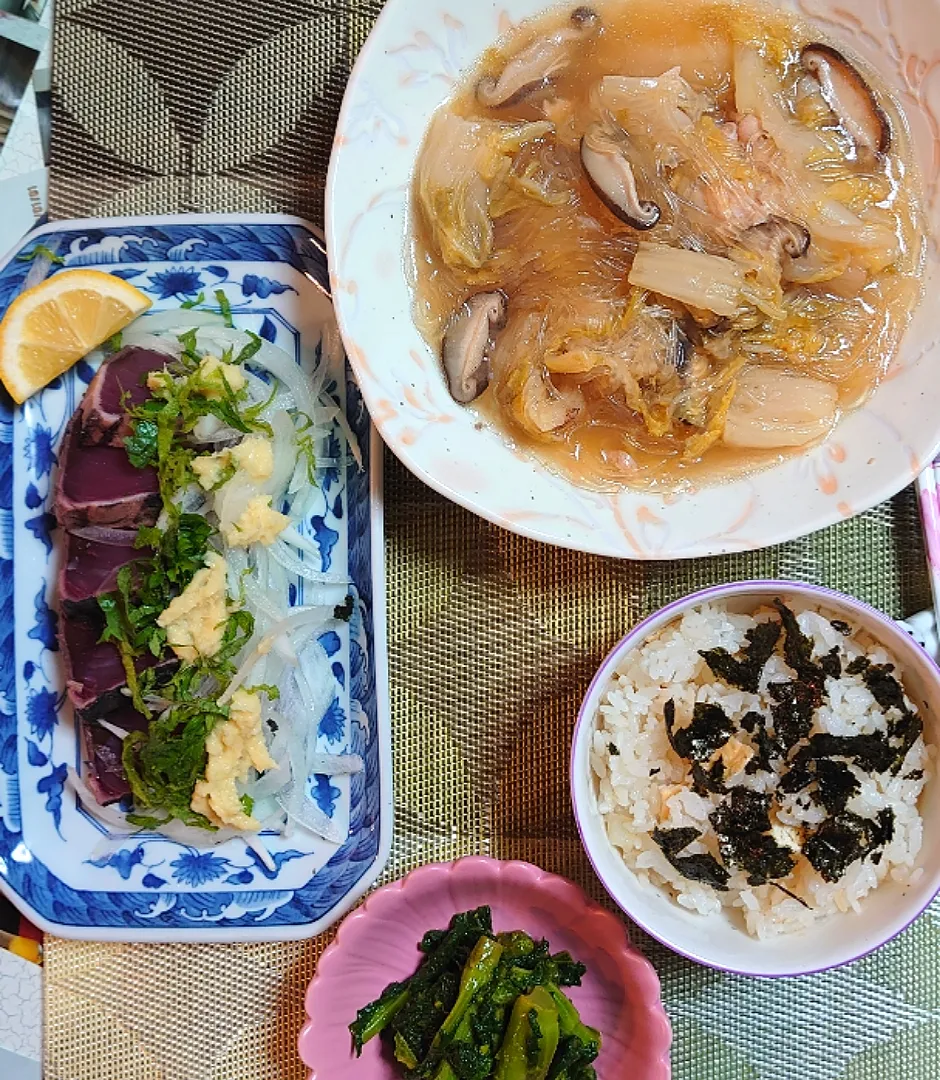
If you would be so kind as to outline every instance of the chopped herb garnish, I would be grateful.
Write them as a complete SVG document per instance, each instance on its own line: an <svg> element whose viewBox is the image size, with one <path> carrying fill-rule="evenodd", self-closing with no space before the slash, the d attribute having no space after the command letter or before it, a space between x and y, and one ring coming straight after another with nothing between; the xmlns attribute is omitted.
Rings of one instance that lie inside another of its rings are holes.
<svg viewBox="0 0 940 1080"><path fill-rule="evenodd" d="M193 299L188 299L182 302L180 306L182 310L190 310L201 306L205 301L205 294L201 290L197 297Z"/></svg>
<svg viewBox="0 0 940 1080"><path fill-rule="evenodd" d="M190 805L196 782L204 776L207 760L206 739L216 724L228 718L228 710L219 706L212 699L202 698L196 701L181 703L151 722L148 730L130 732L123 743L122 762L138 809L155 810L168 816L153 819L161 823L176 817L187 824L205 828L213 827L203 816L192 811Z"/></svg>
<svg viewBox="0 0 940 1080"><path fill-rule="evenodd" d="M780 633L780 623L773 620L759 624L746 632L748 644L741 652L741 658L737 659L725 649L699 650L699 654L703 657L714 674L734 686L753 693L758 691L761 676L765 666L773 652Z"/></svg>
<svg viewBox="0 0 940 1080"><path fill-rule="evenodd" d="M30 251L20 254L16 257L16 261L32 261L40 257L47 258L51 265L65 265L65 259L54 252L46 245L40 243L35 245Z"/></svg>
<svg viewBox="0 0 940 1080"><path fill-rule="evenodd" d="M249 338L249 344L245 345L234 358L233 363L240 365L251 359L261 348L263 344L263 339L259 336L247 330L246 334Z"/></svg>
<svg viewBox="0 0 940 1080"><path fill-rule="evenodd" d="M280 691L278 687L272 684L256 684L249 687L245 687L246 693L257 694L264 693L270 701L274 701L279 700L280 695Z"/></svg>
<svg viewBox="0 0 940 1080"><path fill-rule="evenodd" d="M216 300L219 306L220 312L224 318L226 327L230 328L234 328L234 321L233 319L231 305L223 290L220 289L215 291Z"/></svg>
<svg viewBox="0 0 940 1080"><path fill-rule="evenodd" d="M158 439L159 429L157 424L151 420L139 420L133 427L133 432L124 440L124 446L131 464L136 468L141 469L158 465Z"/></svg>
<svg viewBox="0 0 940 1080"><path fill-rule="evenodd" d="M133 661L147 653L161 657L166 647L166 632L157 625L157 619L176 595L183 591L204 563L212 527L203 517L193 514L181 514L164 532L156 528L144 527L138 531L136 546L142 550L141 559L122 567L116 578L117 590L98 597L98 604L105 618L105 628L101 641L112 641L119 649L135 707L149 717L150 711L144 700L144 690L152 685L157 676L152 670L138 676ZM182 677L179 671L174 679Z"/></svg>
<svg viewBox="0 0 940 1080"><path fill-rule="evenodd" d="M239 800L243 811L246 815L251 816L254 809L254 801L252 797L247 794L243 794Z"/></svg>

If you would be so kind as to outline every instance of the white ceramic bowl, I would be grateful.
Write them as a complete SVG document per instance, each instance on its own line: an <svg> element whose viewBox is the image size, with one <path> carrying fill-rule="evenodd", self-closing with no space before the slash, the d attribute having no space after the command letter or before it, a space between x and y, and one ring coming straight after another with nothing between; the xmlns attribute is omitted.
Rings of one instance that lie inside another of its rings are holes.
<svg viewBox="0 0 940 1080"><path fill-rule="evenodd" d="M910 482L940 446L940 382L933 373L938 361L936 304L922 304L889 375L866 406L843 420L826 443L758 476L673 497L628 490L605 495L579 488L515 449L501 433L477 426L477 414L451 400L437 360L414 326L404 266L408 227L408 193L415 160L431 116L482 52L516 23L551 6L535 0L388 0L355 66L340 115L328 179L326 225L334 302L344 340L374 422L391 449L416 475L449 498L505 528L561 546L628 558L690 557L757 548L810 532L878 504ZM940 49L940 0L859 0L848 8L837 0L777 0L783 6L794 6L876 67L898 95L909 119L928 194L930 246L927 296L937 292L940 215L938 211L940 84L927 60Z"/></svg>
<svg viewBox="0 0 940 1080"><path fill-rule="evenodd" d="M906 692L922 712L927 742L940 744L940 670L928 654L889 618L851 597L817 587L777 581L756 581L720 586L695 593L666 607L635 627L610 653L597 672L582 705L573 739L571 762L571 786L574 809L583 844L602 883L623 911L650 935L678 953L710 967L753 976L791 976L813 973L854 961L896 936L921 914L940 889L940 780L934 778L926 785L920 801L925 837L916 864L925 871L919 881L906 887L888 879L862 902L862 911L821 920L808 930L759 941L725 915L703 916L680 907L660 888L638 879L609 841L596 804L596 791L589 764L589 750L598 707L619 663L626 655L687 610L707 600L726 602L732 611L747 613L776 596L801 605L820 605L836 617L865 629L898 659Z"/></svg>

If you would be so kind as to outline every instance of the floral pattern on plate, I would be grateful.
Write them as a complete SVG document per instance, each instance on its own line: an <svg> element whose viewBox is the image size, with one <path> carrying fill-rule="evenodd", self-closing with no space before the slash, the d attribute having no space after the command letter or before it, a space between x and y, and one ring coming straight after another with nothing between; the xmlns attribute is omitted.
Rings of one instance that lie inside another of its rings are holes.
<svg viewBox="0 0 940 1080"><path fill-rule="evenodd" d="M79 749L66 696L56 633L58 622L54 585L59 553L49 499L62 432L95 372L83 361L19 409L4 404L0 419L0 765L0 884L35 922L61 936L131 940L266 940L313 935L347 910L379 874L389 851L391 806L381 553L380 473L369 418L346 364L329 374L325 390L345 414L361 448L365 466L330 464L318 471L319 500L303 529L319 549L322 570L349 574L356 603L350 621L318 638L335 683L333 701L315 722L318 751L362 755L366 769L353 776L308 778L308 796L349 835L339 846L297 829L288 837L266 834L275 869L268 868L240 839L202 850L151 833L116 835L86 812L66 785L68 766L79 767ZM24 285L36 243L54 250L68 267L93 266L117 274L152 296L155 309L200 305L230 306L235 322L298 357L302 346L315 345L330 310L324 249L310 228L296 219L259 216L240 218L201 217L55 224L32 234L0 271L0 313ZM290 605L304 604L304 580L289 584ZM341 446L338 427L331 437L336 458Z"/></svg>

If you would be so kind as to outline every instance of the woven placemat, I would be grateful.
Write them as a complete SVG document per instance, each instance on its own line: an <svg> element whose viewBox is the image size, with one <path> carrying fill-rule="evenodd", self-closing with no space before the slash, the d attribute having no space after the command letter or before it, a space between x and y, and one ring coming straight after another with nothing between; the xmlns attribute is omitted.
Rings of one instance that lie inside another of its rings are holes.
<svg viewBox="0 0 940 1080"><path fill-rule="evenodd" d="M766 552L687 562L631 564L547 548L501 531L442 500L388 457L386 473L388 598L396 809L395 837L386 881L416 865L474 852L525 859L573 878L602 899L579 845L570 812L567 783L568 746L577 705L600 658L632 623L668 601L707 584L758 576L805 580L843 589L898 617L930 603L916 502L911 490L853 521ZM345 77L381 5L373 0L207 0L194 6L172 0L57 0L51 202L54 217L195 211L287 211L321 221L325 167ZM248 946L123 946L47 940L45 1069L48 1080L298 1080L305 1074L294 1049L303 1014L303 993L329 936L308 943ZM762 981L726 976L691 965L634 933L660 972L675 1033L674 1076L683 1080L936 1080L940 1070L940 913L932 912L884 950L840 972L801 980Z"/></svg>

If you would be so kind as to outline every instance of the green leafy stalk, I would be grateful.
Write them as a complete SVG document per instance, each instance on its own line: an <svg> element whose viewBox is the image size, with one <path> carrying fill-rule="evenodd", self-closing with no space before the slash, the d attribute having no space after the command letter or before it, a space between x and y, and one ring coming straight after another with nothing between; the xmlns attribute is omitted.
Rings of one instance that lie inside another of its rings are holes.
<svg viewBox="0 0 940 1080"><path fill-rule="evenodd" d="M516 999L498 1058L495 1080L546 1080L560 1037L558 1012L552 997L544 987L538 986L529 994Z"/></svg>
<svg viewBox="0 0 940 1080"><path fill-rule="evenodd" d="M554 1002L558 1013L560 1040L558 1049L549 1073L549 1080L579 1080L591 1074L586 1070L598 1057L601 1041L600 1032L584 1024L574 1004L557 986L549 985L546 989Z"/></svg>
<svg viewBox="0 0 940 1080"><path fill-rule="evenodd" d="M408 982L390 984L383 992L381 996L358 1011L356 1019L349 1027L357 1057L361 1055L363 1046L387 1027L409 999Z"/></svg>
<svg viewBox="0 0 940 1080"><path fill-rule="evenodd" d="M377 1000L360 1009L350 1028L357 1054L365 1042L389 1027L401 1011L400 1032L412 1050L422 1044L429 1047L434 1035L455 1001L459 992L460 978L454 971L461 968L481 935L492 933L491 914L487 906L454 915L448 930L437 930L426 933L419 947L426 957L415 974L407 981L390 985Z"/></svg>
<svg viewBox="0 0 940 1080"><path fill-rule="evenodd" d="M462 971L457 999L436 1033L425 1058L414 1074L419 1077L432 1077L439 1066L449 1045L454 1041L457 1031L468 1012L475 998L492 979L496 972L504 947L494 938L485 934L479 937Z"/></svg>

